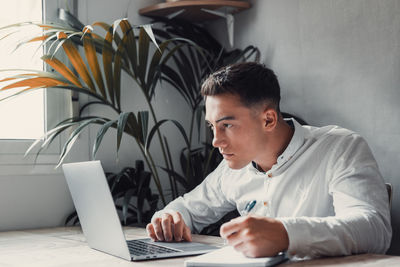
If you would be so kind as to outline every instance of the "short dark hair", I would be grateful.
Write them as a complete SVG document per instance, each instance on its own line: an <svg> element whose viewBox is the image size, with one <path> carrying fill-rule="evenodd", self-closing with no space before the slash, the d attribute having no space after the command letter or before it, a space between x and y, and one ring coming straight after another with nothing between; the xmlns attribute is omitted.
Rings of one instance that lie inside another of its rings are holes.
<svg viewBox="0 0 400 267"><path fill-rule="evenodd" d="M202 83L201 93L204 97L209 96L218 95L226 93L234 94L239 96L241 101L245 106L250 107L254 105L259 104L265 101L271 101L276 107L277 112L279 112L280 92L280 87L276 76L272 70L267 68L262 64L254 62L246 62L242 63L238 63L226 66L213 73Z"/></svg>

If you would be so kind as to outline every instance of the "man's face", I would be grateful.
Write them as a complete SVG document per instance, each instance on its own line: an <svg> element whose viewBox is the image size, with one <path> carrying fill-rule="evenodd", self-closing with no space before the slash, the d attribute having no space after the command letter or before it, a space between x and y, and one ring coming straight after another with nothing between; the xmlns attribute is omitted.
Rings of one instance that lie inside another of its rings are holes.
<svg viewBox="0 0 400 267"><path fill-rule="evenodd" d="M252 161L256 161L264 153L266 153L264 123L262 117L262 111L247 107L242 104L238 96L230 94L223 94L219 95L206 97L206 120L213 131L214 136L212 145L218 149L228 163L229 167L233 169L239 169L244 167Z"/></svg>

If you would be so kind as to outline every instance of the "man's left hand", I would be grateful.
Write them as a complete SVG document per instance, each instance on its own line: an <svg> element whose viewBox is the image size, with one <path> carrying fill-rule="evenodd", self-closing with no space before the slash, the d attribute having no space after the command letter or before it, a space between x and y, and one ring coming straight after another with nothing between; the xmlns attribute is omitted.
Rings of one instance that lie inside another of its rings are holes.
<svg viewBox="0 0 400 267"><path fill-rule="evenodd" d="M220 231L221 237L227 240L229 245L231 245L237 250L249 257L268 257L277 255L279 252L287 250L289 245L289 241L287 232L284 226L280 221L266 217L253 216L249 215L249 216L238 217L222 225Z"/></svg>

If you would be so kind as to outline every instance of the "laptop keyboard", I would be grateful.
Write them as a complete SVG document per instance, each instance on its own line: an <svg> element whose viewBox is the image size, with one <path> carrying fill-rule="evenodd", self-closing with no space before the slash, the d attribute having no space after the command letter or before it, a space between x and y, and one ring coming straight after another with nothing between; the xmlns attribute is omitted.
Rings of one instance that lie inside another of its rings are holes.
<svg viewBox="0 0 400 267"><path fill-rule="evenodd" d="M129 240L127 242L129 250L132 255L140 256L142 255L161 254L175 252L180 252L180 250L169 248L148 243L138 240Z"/></svg>

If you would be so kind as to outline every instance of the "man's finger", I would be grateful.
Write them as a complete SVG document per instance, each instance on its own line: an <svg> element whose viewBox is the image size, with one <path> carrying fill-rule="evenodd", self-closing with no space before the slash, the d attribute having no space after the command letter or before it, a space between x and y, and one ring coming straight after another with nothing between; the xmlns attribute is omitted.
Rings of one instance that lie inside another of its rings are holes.
<svg viewBox="0 0 400 267"><path fill-rule="evenodd" d="M227 241L229 245L234 246L244 241L243 240L243 239L241 235L241 231L239 229L239 232L234 232L225 238Z"/></svg>
<svg viewBox="0 0 400 267"><path fill-rule="evenodd" d="M220 236L226 239L229 236L234 233L238 231L242 228L242 220L238 220L238 218L237 218L223 224L220 229ZM241 219L240 217L239 219Z"/></svg>
<svg viewBox="0 0 400 267"><path fill-rule="evenodd" d="M148 225L147 223L146 230L149 236L153 241L157 241L157 239L154 229L153 224L149 223Z"/></svg>
<svg viewBox="0 0 400 267"><path fill-rule="evenodd" d="M164 237L162 228L161 224L161 220L160 218L156 218L152 223L153 227L157 240L162 241L164 241Z"/></svg>
<svg viewBox="0 0 400 267"><path fill-rule="evenodd" d="M244 252L247 250L247 247L245 242L240 242L234 245L232 245L234 248L236 250L243 253Z"/></svg>
<svg viewBox="0 0 400 267"><path fill-rule="evenodd" d="M180 213L176 212L172 214L174 227L174 240L177 241L181 241L183 236L183 231L185 224Z"/></svg>
<svg viewBox="0 0 400 267"><path fill-rule="evenodd" d="M189 227L185 225L183 231L183 239L190 242L192 241L191 232L190 228Z"/></svg>
<svg viewBox="0 0 400 267"><path fill-rule="evenodd" d="M164 237L166 241L172 241L172 235L173 237L172 229L172 225L173 219L171 215L169 214L164 214L162 217L161 225L162 227Z"/></svg>

